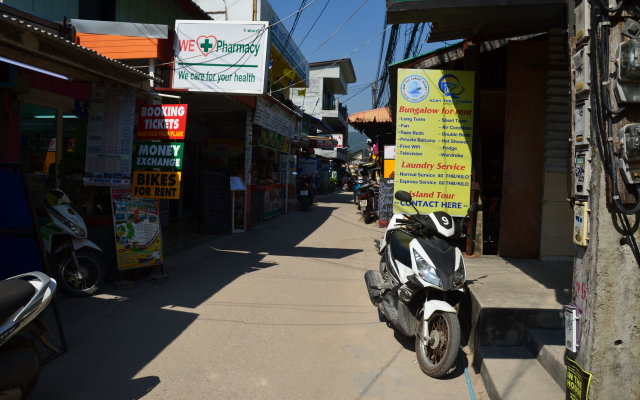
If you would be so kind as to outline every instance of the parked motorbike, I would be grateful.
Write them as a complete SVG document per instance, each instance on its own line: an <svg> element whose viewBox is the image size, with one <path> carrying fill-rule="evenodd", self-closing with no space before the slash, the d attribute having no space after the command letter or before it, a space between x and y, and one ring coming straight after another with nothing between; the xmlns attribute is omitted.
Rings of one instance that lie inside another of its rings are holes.
<svg viewBox="0 0 640 400"><path fill-rule="evenodd" d="M50 344L46 338L50 334L45 324L37 318L52 300L56 289L56 281L45 274L40 272L31 272L0 281L0 399L15 400L25 399L35 386L40 373L41 364L40 355L36 347L35 339L39 339L46 347L54 351L59 352L56 348Z"/></svg>
<svg viewBox="0 0 640 400"><path fill-rule="evenodd" d="M297 196L298 203L300 210L309 210L314 201L312 189L310 183L304 182L299 185Z"/></svg>
<svg viewBox="0 0 640 400"><path fill-rule="evenodd" d="M377 216L379 185L377 182L372 180L369 183L362 185L358 191L358 207L366 224L373 222L377 217Z"/></svg>
<svg viewBox="0 0 640 400"><path fill-rule="evenodd" d="M73 296L89 296L94 294L99 290L105 279L106 272L102 258L102 249L93 242L87 239L87 229L84 220L72 206L68 197L62 190L54 189L47 192L46 199L49 222L41 228L42 237L46 253L49 255L54 273L63 291Z"/></svg>
<svg viewBox="0 0 640 400"><path fill-rule="evenodd" d="M418 364L423 372L432 377L441 377L447 374L454 366L460 345L461 330L455 306L462 298L465 287L466 271L461 251L454 244L457 234L453 218L446 213L440 211L422 215L416 210L416 215L394 214L382 239L375 242L381 258L378 271L370 270L365 273L365 280L371 301L396 330L407 336L415 337L415 348ZM411 204L411 195L404 191L397 191L394 198Z"/></svg>

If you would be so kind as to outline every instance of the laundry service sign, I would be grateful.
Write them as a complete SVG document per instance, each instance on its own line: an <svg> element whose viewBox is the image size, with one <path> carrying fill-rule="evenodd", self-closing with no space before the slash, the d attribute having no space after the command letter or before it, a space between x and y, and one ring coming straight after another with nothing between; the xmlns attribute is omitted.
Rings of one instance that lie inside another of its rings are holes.
<svg viewBox="0 0 640 400"><path fill-rule="evenodd" d="M263 21L242 22L232 21L204 21L176 20L175 61L173 65L173 73L172 88L177 89L186 89L193 91L246 94L264 94L268 54L268 23Z"/></svg>

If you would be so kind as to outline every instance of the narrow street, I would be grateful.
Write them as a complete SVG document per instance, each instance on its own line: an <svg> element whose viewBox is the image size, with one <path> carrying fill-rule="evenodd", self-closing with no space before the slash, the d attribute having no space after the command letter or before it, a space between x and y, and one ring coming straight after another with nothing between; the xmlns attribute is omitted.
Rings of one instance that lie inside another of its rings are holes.
<svg viewBox="0 0 640 400"><path fill-rule="evenodd" d="M111 285L101 294L92 298L67 298L59 304L69 345L68 352L45 366L32 398L37 399L377 399L470 399L464 370L460 367L450 379L436 380L423 375L416 363L412 340L398 336L379 319L376 309L370 303L363 282L363 272L377 265L378 259L372 243L383 231L374 224L365 225L359 218L349 192L322 196L309 212L293 211L243 233L225 237L174 255L167 260L170 281L158 283L138 279L132 289L115 290ZM468 368L477 397L483 391L480 381Z"/></svg>

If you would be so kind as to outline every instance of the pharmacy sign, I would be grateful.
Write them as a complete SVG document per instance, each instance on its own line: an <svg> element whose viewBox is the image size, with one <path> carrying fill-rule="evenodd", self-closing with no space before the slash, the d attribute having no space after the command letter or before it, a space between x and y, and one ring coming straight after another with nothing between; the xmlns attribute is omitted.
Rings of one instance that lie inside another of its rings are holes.
<svg viewBox="0 0 640 400"><path fill-rule="evenodd" d="M268 54L268 23L261 21L248 22L226 21L205 21L177 20L176 25L176 40L174 48L175 57L173 65L172 88L177 89L186 89L193 91L246 94L265 94L265 88Z"/></svg>

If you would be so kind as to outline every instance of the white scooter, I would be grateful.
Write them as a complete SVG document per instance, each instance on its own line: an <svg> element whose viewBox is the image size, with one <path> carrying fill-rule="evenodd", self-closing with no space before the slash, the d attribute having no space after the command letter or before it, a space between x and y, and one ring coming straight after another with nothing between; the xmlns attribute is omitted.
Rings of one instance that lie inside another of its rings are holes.
<svg viewBox="0 0 640 400"><path fill-rule="evenodd" d="M50 222L40 228L45 249L51 260L51 266L63 291L74 296L89 296L95 294L100 288L105 278L106 273L101 253L102 249L93 242L87 239L87 229L84 220L73 208L69 199L65 193L57 188L46 192L47 212L50 218Z"/></svg>
<svg viewBox="0 0 640 400"><path fill-rule="evenodd" d="M371 300L395 329L406 336L415 337L415 348L418 364L423 372L432 377L441 377L447 374L454 366L460 345L461 330L455 306L461 299L464 291L466 276L462 253L453 243L457 238L454 220L449 214L440 211L421 216L416 208L417 215L394 214L382 240L375 243L381 256L379 272L370 270L365 273L365 279ZM395 199L411 204L411 195L403 190L395 193Z"/></svg>
<svg viewBox="0 0 640 400"><path fill-rule="evenodd" d="M56 289L56 281L45 274L40 272L31 272L0 281L0 399L17 400L25 399L35 386L39 376L41 365L40 355L35 345L34 337L38 339L48 348L56 352L60 352L48 342L46 336L50 334L46 326L37 317L50 304Z"/></svg>

